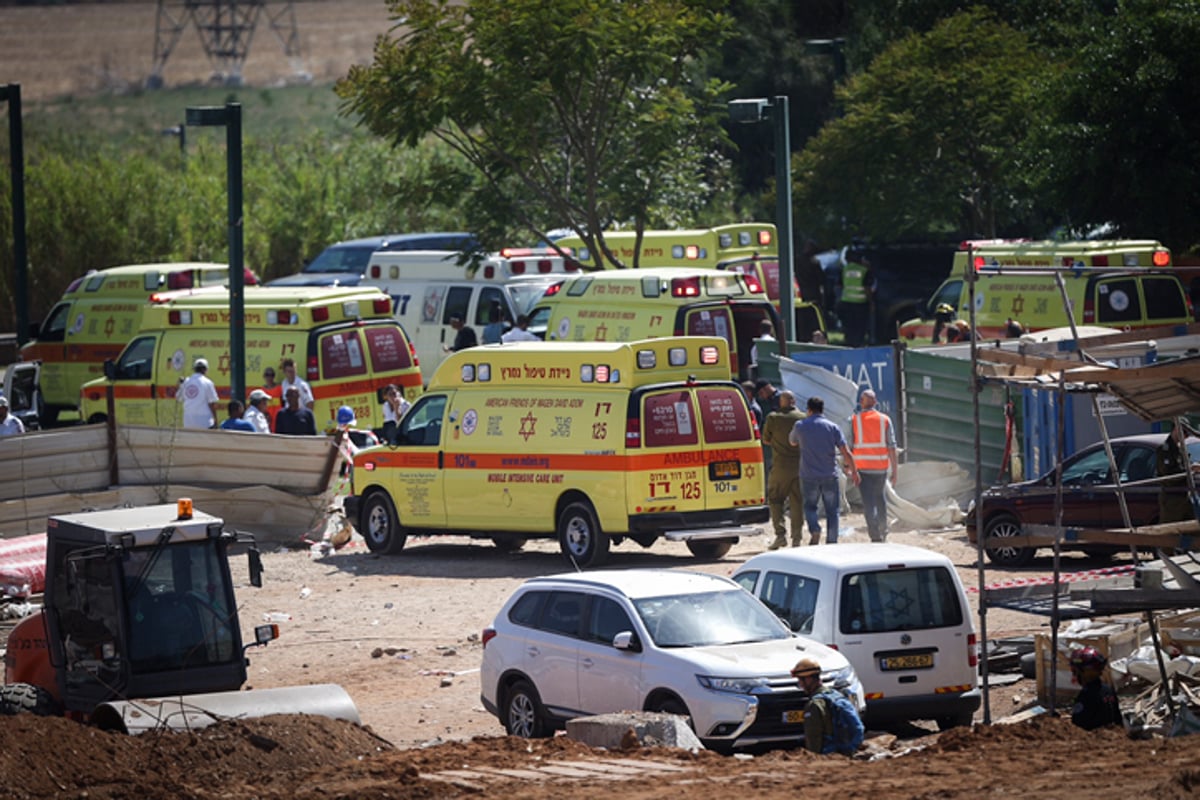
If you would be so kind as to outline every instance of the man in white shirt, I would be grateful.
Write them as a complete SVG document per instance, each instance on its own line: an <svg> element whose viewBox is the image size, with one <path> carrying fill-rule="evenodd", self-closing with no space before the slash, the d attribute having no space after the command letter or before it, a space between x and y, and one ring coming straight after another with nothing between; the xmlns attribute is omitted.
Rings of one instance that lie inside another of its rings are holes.
<svg viewBox="0 0 1200 800"><path fill-rule="evenodd" d="M194 373L182 382L177 393L177 397L183 408L183 427L208 429L216 427L218 396L214 383L207 377L208 361L203 358L197 358L194 363Z"/></svg>
<svg viewBox="0 0 1200 800"><path fill-rule="evenodd" d="M281 366L284 373L284 378L281 383L281 397L286 398L288 390L293 387L297 388L300 394L300 404L310 410L314 407L315 399L310 386L304 379L298 376L295 361L291 357L283 359Z"/></svg>
<svg viewBox="0 0 1200 800"><path fill-rule="evenodd" d="M271 398L269 394L261 389L255 389L250 393L248 406L243 414L243 418L251 423L257 433L270 433L270 422L265 410Z"/></svg>
<svg viewBox="0 0 1200 800"><path fill-rule="evenodd" d="M502 343L507 343L523 341L540 341L539 337L527 330L530 320L527 315L522 314L518 316L516 324L513 328L503 334L501 338Z"/></svg>
<svg viewBox="0 0 1200 800"><path fill-rule="evenodd" d="M0 437L4 437L22 434L26 431L20 419L9 413L9 403L8 398L4 396L0 396Z"/></svg>

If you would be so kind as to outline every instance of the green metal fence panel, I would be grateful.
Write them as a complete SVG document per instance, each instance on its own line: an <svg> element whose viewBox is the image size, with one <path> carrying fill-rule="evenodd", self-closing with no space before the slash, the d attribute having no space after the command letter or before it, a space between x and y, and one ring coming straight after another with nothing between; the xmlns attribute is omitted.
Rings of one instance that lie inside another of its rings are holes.
<svg viewBox="0 0 1200 800"><path fill-rule="evenodd" d="M904 449L903 461L954 461L973 475L976 461L972 398L969 381L971 361L905 349L901 366ZM1006 438L1005 407L1008 395L1004 384L984 383L980 397L980 448L979 459L982 464L982 479L985 486L999 482ZM1014 447L1019 440L1020 422L1017 418L1014 427ZM1020 412L1020 403L1015 403L1016 413Z"/></svg>

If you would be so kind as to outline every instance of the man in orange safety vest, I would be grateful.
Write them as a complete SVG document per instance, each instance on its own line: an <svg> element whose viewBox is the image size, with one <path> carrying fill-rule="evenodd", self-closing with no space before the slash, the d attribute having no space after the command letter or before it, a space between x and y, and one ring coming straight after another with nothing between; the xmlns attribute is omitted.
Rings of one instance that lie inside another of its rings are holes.
<svg viewBox="0 0 1200 800"><path fill-rule="evenodd" d="M886 501L886 484L889 480L895 486L898 467L898 456L894 427L890 418L876 409L876 393L868 388L860 396L860 411L852 416L852 452L855 466L860 478L859 488L864 506L864 514L869 536L872 542L884 542L888 532Z"/></svg>

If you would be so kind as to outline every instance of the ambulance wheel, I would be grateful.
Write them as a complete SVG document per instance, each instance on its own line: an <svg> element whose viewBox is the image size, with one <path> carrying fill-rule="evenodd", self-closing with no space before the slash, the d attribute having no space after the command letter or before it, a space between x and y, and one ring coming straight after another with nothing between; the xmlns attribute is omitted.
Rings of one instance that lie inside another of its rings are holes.
<svg viewBox="0 0 1200 800"><path fill-rule="evenodd" d="M600 566L606 559L610 544L609 537L602 532L594 511L588 502L576 502L568 505L560 514L557 527L557 533L562 554L570 562L580 568Z"/></svg>
<svg viewBox="0 0 1200 800"><path fill-rule="evenodd" d="M700 559L711 560L719 559L725 556L736 542L736 539L712 539L710 540L690 540L686 543L689 550L694 556Z"/></svg>
<svg viewBox="0 0 1200 800"><path fill-rule="evenodd" d="M497 549L506 554L520 551L526 543L527 539L523 537L509 536L495 536L490 538Z"/></svg>
<svg viewBox="0 0 1200 800"><path fill-rule="evenodd" d="M94 413L87 420L88 424L104 424L107 420L107 415L102 413Z"/></svg>
<svg viewBox="0 0 1200 800"><path fill-rule="evenodd" d="M378 491L368 496L362 510L360 531L369 549L373 552L384 554L397 554L405 547L407 536L401 529L400 522L393 503L385 492Z"/></svg>
<svg viewBox="0 0 1200 800"><path fill-rule="evenodd" d="M14 715L24 713L29 713L39 716L57 716L61 711L57 702L50 693L43 688L25 683L15 683L0 687L0 715Z"/></svg>

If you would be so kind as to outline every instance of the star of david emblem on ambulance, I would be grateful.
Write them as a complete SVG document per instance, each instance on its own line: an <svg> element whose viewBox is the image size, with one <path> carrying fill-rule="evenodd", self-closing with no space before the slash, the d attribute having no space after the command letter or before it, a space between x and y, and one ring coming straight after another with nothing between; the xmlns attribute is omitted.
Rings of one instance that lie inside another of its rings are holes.
<svg viewBox="0 0 1200 800"><path fill-rule="evenodd" d="M521 418L519 434L526 441L535 434L536 417L530 413Z"/></svg>

